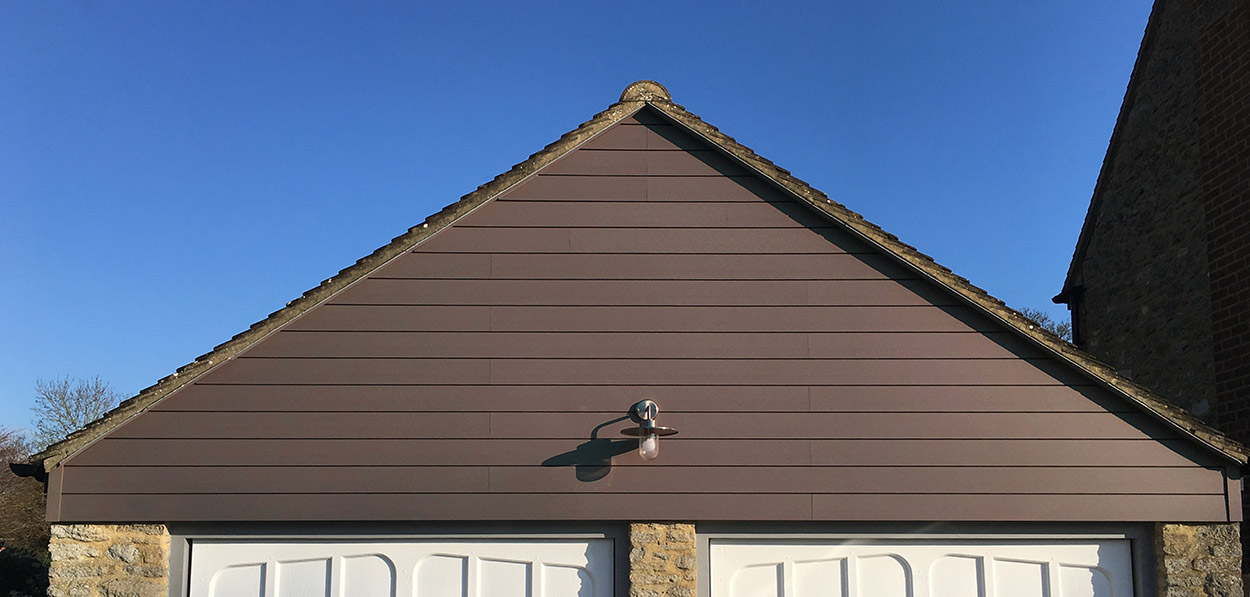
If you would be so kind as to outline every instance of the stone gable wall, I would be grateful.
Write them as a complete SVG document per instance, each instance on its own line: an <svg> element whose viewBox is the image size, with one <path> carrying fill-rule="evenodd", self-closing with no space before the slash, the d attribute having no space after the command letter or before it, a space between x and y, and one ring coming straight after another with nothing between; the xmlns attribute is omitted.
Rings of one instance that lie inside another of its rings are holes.
<svg viewBox="0 0 1250 597"><path fill-rule="evenodd" d="M1084 258L1078 265L1082 290L1077 299L1079 345L1127 375L1210 422L1215 409L1214 366L1210 296L1207 282L1206 223L1199 191L1193 23L1197 15L1196 3L1158 0L1093 201L1098 210Z"/></svg>
<svg viewBox="0 0 1250 597"><path fill-rule="evenodd" d="M49 549L51 556L49 597L165 597L168 590L168 569L170 537L164 525L133 524L129 525L52 525Z"/></svg>
<svg viewBox="0 0 1250 597"><path fill-rule="evenodd" d="M1250 268L1250 0L1157 0L1094 200L1098 212L1083 261L1077 264L1082 288L1075 305L1081 346L1162 396L1174 401L1241 443L1250 443ZM1250 515L1250 500L1243 499L1244 514Z"/></svg>

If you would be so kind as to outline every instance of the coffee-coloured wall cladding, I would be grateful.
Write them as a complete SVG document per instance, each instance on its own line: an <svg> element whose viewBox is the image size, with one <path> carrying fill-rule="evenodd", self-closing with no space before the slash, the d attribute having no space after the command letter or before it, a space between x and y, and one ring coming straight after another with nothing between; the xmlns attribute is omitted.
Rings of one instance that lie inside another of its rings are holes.
<svg viewBox="0 0 1250 597"><path fill-rule="evenodd" d="M640 507L653 520L994 521L1226 521L1230 519L1228 457L1194 442L1189 429L1134 402L1048 346L782 186L753 165L653 106L644 106L449 223L76 453L51 473L52 520L205 521L462 520L637 520ZM635 440L621 436L626 408L644 398L660 404L662 424L679 429L652 462L638 458Z"/></svg>

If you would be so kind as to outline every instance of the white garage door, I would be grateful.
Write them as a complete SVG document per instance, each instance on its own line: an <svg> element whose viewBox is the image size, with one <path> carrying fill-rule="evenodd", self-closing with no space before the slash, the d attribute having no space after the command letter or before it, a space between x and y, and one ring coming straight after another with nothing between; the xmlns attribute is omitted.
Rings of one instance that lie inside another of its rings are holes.
<svg viewBox="0 0 1250 597"><path fill-rule="evenodd" d="M611 539L586 540L511 540L454 542L440 541L387 541L361 542L196 540L191 543L191 597L613 597L613 547Z"/></svg>
<svg viewBox="0 0 1250 597"><path fill-rule="evenodd" d="M712 597L1132 597L1133 589L1129 543L1125 540L1101 540L1016 543L963 541L902 544L836 541L786 542L712 540L710 553Z"/></svg>

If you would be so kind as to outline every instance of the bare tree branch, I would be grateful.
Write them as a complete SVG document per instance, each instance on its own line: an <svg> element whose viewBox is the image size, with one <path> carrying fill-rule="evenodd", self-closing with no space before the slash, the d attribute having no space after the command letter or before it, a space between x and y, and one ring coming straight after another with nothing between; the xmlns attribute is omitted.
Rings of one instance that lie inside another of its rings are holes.
<svg viewBox="0 0 1250 597"><path fill-rule="evenodd" d="M33 446L24 436L14 431L0 428L0 595L43 595L47 585L49 526L44 520L46 504L42 483L34 479L17 477L8 467L8 463L20 461L31 455Z"/></svg>
<svg viewBox="0 0 1250 597"><path fill-rule="evenodd" d="M16 477L9 469L8 463L21 461L31 453L31 447L24 437L13 431L0 428L0 474L0 545L24 549L37 553L47 549L47 526L44 522L44 497L42 485L34 479Z"/></svg>
<svg viewBox="0 0 1250 597"><path fill-rule="evenodd" d="M1070 321L1056 321L1051 318L1049 314L1039 309L1025 308L1018 311L1023 315L1037 323L1039 326L1066 341L1072 342L1072 330Z"/></svg>
<svg viewBox="0 0 1250 597"><path fill-rule="evenodd" d="M32 407L35 417L34 443L41 449L63 439L69 434L101 416L116 406L122 397L98 376L87 379L73 379L66 377L49 380L41 379L35 382L35 403Z"/></svg>

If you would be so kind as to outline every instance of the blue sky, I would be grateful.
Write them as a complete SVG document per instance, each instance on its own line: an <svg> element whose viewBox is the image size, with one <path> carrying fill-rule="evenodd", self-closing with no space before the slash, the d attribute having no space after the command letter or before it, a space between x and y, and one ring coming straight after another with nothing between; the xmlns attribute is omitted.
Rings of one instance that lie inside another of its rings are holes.
<svg viewBox="0 0 1250 597"><path fill-rule="evenodd" d="M1062 283L1150 9L1149 0L1018 2L979 0L786 3L738 2L535 3L301 2L83 2L0 2L0 257L8 266L0 296L0 427L26 427L36 378L99 375L128 396L150 385L526 157L613 102L629 82L647 77L664 83L680 104L1012 305L1067 313L1049 302Z"/></svg>

